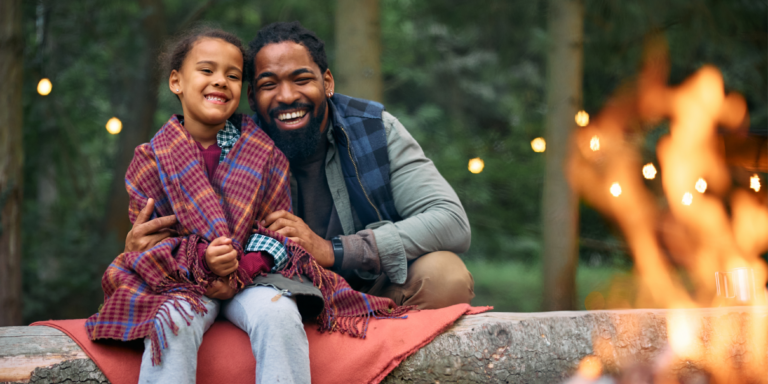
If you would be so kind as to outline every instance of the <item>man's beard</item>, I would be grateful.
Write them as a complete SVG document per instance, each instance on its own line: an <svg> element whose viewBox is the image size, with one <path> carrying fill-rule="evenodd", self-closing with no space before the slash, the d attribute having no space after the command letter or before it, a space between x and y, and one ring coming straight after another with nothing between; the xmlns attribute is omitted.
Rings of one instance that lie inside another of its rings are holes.
<svg viewBox="0 0 768 384"><path fill-rule="evenodd" d="M289 105L281 105L269 111L267 117L259 115L262 124L262 128L275 143L278 148L282 151L290 162L300 162L313 154L317 147L322 135L321 126L327 107L327 102L324 98L322 105L316 110L312 104L295 102ZM310 115L308 124L302 128L285 131L279 129L275 121L280 113L290 110L300 109L305 107Z"/></svg>

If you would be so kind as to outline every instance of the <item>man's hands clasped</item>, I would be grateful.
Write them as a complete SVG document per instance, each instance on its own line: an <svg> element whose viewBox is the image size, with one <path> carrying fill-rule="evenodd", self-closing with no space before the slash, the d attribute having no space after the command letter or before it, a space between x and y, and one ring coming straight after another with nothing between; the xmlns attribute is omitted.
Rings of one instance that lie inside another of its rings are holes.
<svg viewBox="0 0 768 384"><path fill-rule="evenodd" d="M265 227L282 235L289 238L296 243L301 246L315 258L319 265L325 268L329 268L333 266L334 262L333 248L331 242L322 238L313 232L305 222L300 218L284 210L274 212L266 217L260 224Z"/></svg>

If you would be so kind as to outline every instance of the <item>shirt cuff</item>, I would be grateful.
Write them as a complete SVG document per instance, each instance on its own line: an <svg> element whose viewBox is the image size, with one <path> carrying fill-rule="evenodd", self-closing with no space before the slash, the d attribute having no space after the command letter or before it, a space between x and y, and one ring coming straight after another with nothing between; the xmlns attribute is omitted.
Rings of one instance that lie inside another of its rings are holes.
<svg viewBox="0 0 768 384"><path fill-rule="evenodd" d="M408 260L406 257L403 242L400 238L400 234L394 224L388 221L379 221L381 222L367 225L369 229L373 230L376 240L376 247L379 251L379 259L381 262L381 269L393 284L403 284L408 276Z"/></svg>
<svg viewBox="0 0 768 384"><path fill-rule="evenodd" d="M373 231L367 229L352 235L344 236L340 236L344 251L343 262L341 268L343 270L361 270L376 274L381 273L381 264L378 255L378 250L375 237Z"/></svg>
<svg viewBox="0 0 768 384"><path fill-rule="evenodd" d="M398 229L394 224L388 221L383 221L371 224L367 227L373 232L380 262L382 271L387 275L392 283L397 284L401 284L405 283L407 276L407 258Z"/></svg>

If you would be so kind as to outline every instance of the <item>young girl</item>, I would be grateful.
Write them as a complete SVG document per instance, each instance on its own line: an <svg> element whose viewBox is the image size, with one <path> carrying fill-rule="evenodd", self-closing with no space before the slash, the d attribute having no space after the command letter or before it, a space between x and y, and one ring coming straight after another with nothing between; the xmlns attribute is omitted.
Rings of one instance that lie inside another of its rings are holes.
<svg viewBox="0 0 768 384"><path fill-rule="evenodd" d="M91 340L106 338L123 340L144 339L145 346L140 375L140 383L195 383L197 354L204 332L210 327L219 312L249 335L256 360L256 382L310 383L308 345L301 318L316 319L323 330L338 330L361 338L365 333L365 318L370 315L395 316L404 311L388 299L369 296L351 290L343 279L317 265L311 255L289 240L260 226L260 221L273 211L291 209L287 161L268 136L247 116L235 114L240 99L243 68L243 50L238 38L221 30L206 28L192 31L175 43L164 57L168 64L169 88L180 100L184 116L173 115L149 143L138 146L125 178L130 199L129 215L132 223L145 205L153 203L155 215L176 215L179 237L167 238L146 252L121 253L109 266L102 279L106 303L85 324Z"/></svg>

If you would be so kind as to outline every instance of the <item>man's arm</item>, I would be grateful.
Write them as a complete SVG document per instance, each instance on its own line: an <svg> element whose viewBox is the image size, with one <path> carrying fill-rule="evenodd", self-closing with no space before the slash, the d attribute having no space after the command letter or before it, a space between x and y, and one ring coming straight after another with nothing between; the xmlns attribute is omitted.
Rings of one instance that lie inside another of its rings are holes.
<svg viewBox="0 0 768 384"><path fill-rule="evenodd" d="M344 246L344 269L350 268L370 270L377 255L381 271L385 272L393 283L404 283L407 276L407 262L428 253L438 251L465 252L469 249L471 237L469 221L458 197L452 188L439 172L432 161L426 157L419 145L396 118L386 111L382 115L387 134L388 150L392 193L396 209L403 220L393 223L386 221L369 224L367 229L350 236L341 236Z"/></svg>

